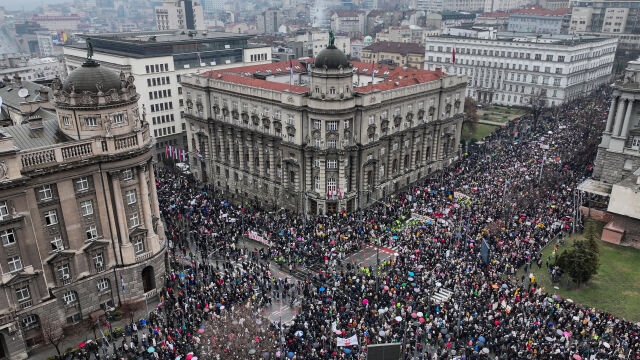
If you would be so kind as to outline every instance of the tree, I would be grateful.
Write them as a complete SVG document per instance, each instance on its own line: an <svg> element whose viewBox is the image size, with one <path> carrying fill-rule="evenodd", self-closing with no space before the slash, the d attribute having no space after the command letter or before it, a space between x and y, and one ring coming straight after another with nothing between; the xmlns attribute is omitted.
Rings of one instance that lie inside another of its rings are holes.
<svg viewBox="0 0 640 360"><path fill-rule="evenodd" d="M538 128L538 122L541 115L545 109L547 104L546 98L547 94L546 93L546 89L538 89L529 97L529 103L531 108L531 112L533 116L534 124L534 128Z"/></svg>
<svg viewBox="0 0 640 360"><path fill-rule="evenodd" d="M245 305L236 305L229 309L222 310L220 315L210 312L210 320L205 323L205 330L201 339L202 357L209 359L262 359L265 352L269 352L272 356L279 349L277 332L270 325L270 321L262 316L255 307L249 303Z"/></svg>
<svg viewBox="0 0 640 360"><path fill-rule="evenodd" d="M129 319L129 324L133 324L136 314L142 307L142 306L141 302L123 302L119 310L121 311L123 317Z"/></svg>
<svg viewBox="0 0 640 360"><path fill-rule="evenodd" d="M97 331L100 327L99 323L100 319L89 316L89 317L83 320L82 325L84 329L92 331L94 336L94 339L98 338L97 333Z"/></svg>
<svg viewBox="0 0 640 360"><path fill-rule="evenodd" d="M597 254L599 254L599 250L598 237L596 228L596 224L592 221L588 221L586 224L585 235L584 235L586 243L591 251Z"/></svg>
<svg viewBox="0 0 640 360"><path fill-rule="evenodd" d="M61 355L60 348L61 343L65 339L65 335L63 329L65 324L59 321L49 320L40 320L40 324L43 337L46 342L54 346L56 350L58 355Z"/></svg>
<svg viewBox="0 0 640 360"><path fill-rule="evenodd" d="M598 253L593 251L588 242L584 240L579 240L574 242L572 248L563 252L559 257L555 264L567 273L572 280L579 285L589 281L597 272L599 264L598 263Z"/></svg>
<svg viewBox="0 0 640 360"><path fill-rule="evenodd" d="M477 104L475 100L471 97L466 97L464 103L464 120L463 124L469 128L472 132L476 128L479 120L479 117L477 113Z"/></svg>

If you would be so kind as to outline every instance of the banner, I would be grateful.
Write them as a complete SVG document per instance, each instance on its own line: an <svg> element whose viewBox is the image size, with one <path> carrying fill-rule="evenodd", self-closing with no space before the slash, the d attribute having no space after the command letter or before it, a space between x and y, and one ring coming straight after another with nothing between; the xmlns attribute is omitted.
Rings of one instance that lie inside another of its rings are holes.
<svg viewBox="0 0 640 360"><path fill-rule="evenodd" d="M263 237L259 235L255 232L254 231L250 231L249 234L249 239L251 239L258 242L270 247L273 246L271 242Z"/></svg>
<svg viewBox="0 0 640 360"><path fill-rule="evenodd" d="M340 347L356 345L358 345L358 340L357 335L354 335L348 338L342 338L338 337L337 340L337 346Z"/></svg>

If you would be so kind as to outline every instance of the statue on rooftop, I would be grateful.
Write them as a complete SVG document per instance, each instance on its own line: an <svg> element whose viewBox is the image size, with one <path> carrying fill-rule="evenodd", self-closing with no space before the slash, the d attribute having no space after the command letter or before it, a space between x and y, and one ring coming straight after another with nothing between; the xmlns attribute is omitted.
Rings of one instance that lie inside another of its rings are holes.
<svg viewBox="0 0 640 360"><path fill-rule="evenodd" d="M328 47L332 47L336 46L334 44L335 38L332 30L329 30L329 40Z"/></svg>

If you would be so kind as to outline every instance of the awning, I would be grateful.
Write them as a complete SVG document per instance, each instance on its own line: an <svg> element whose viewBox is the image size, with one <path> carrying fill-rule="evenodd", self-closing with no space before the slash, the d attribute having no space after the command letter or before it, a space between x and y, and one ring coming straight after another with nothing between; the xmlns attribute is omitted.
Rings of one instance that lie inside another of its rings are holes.
<svg viewBox="0 0 640 360"><path fill-rule="evenodd" d="M596 180L592 179L588 179L577 186L578 190L585 192L602 196L609 197L612 189L612 185Z"/></svg>

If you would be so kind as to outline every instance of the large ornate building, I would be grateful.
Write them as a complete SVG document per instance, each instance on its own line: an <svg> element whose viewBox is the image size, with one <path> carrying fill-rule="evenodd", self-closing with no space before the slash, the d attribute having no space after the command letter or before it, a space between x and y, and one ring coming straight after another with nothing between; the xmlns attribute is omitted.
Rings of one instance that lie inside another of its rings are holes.
<svg viewBox="0 0 640 360"><path fill-rule="evenodd" d="M313 214L321 214L353 210L371 203L451 163L458 155L466 80L464 76L450 76L439 71L429 71L406 68L391 68L364 63L350 63L343 52L330 45L309 63L297 61L236 68L183 77L188 139L192 172L199 178L209 182L239 198L253 200L269 206L282 207Z"/></svg>
<svg viewBox="0 0 640 360"><path fill-rule="evenodd" d="M607 199L606 204L606 215L602 217L607 221L602 234L602 240L606 241L640 248L640 117L639 113L640 105L640 59L629 62L624 74L624 80L613 84L613 96L605 129L602 136L602 141L598 148L592 178L585 181L577 188L590 194L602 196Z"/></svg>
<svg viewBox="0 0 640 360"><path fill-rule="evenodd" d="M57 118L46 120L33 116L20 124L0 129L0 261L2 295L0 299L0 358L20 359L27 357L30 349L43 341L43 335L53 329L57 331L125 302L137 301L156 294L156 287L162 287L165 268L165 236L159 213L152 160L154 141L149 132L149 124L139 115L138 98L132 78L103 68L89 59L82 66L72 72L65 81L55 80L51 89ZM44 88L40 90L40 98L50 96Z"/></svg>

